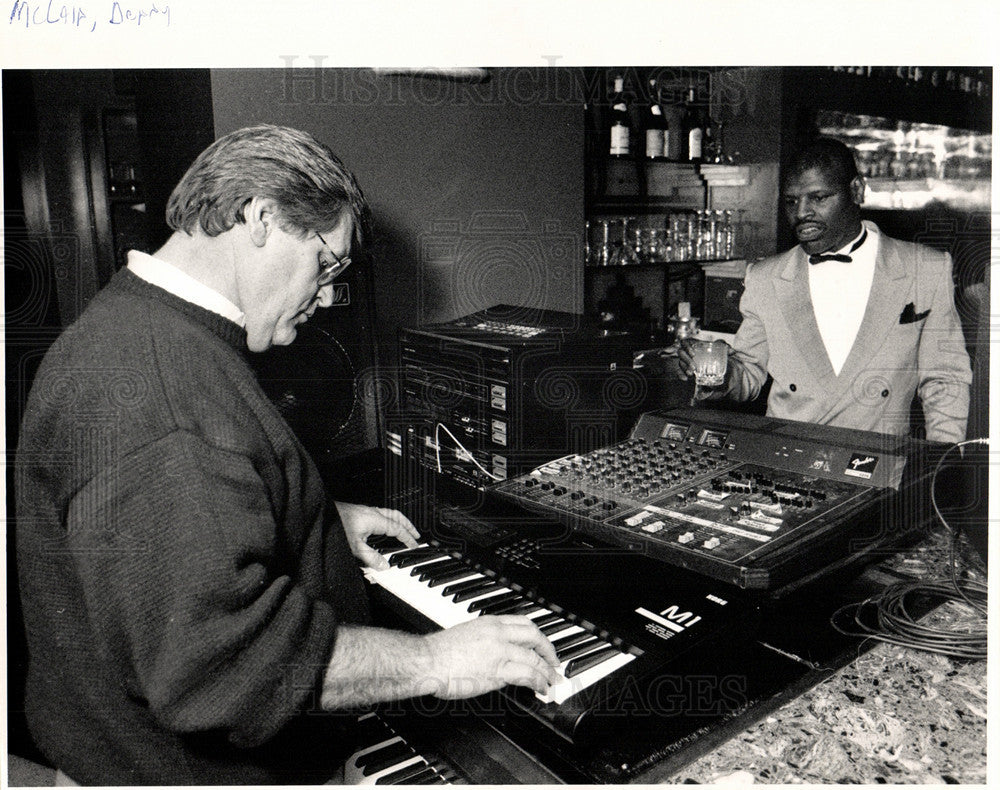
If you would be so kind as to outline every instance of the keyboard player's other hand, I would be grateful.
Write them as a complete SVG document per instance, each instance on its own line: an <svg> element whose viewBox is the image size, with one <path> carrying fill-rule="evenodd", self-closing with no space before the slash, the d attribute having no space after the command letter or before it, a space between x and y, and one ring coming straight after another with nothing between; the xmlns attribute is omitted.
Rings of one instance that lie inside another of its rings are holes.
<svg viewBox="0 0 1000 790"><path fill-rule="evenodd" d="M419 533L407 517L398 511L389 508L373 507L349 503L335 502L352 552L364 564L377 570L385 569L388 565L384 557L377 551L367 544L367 537L374 535L388 535L396 538L408 547L417 546Z"/></svg>
<svg viewBox="0 0 1000 790"><path fill-rule="evenodd" d="M423 637L430 647L429 661L432 675L428 692L440 698L458 699L471 697L510 685L527 686L542 694L559 679L556 669L560 664L551 642L527 617L515 615L484 616Z"/></svg>

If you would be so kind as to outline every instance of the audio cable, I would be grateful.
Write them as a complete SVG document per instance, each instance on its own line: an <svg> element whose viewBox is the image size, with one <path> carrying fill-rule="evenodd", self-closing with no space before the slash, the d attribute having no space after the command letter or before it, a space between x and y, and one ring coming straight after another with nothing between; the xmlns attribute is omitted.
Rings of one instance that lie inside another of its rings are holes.
<svg viewBox="0 0 1000 790"><path fill-rule="evenodd" d="M844 605L831 615L830 621L833 628L844 635L865 638L941 654L958 659L978 660L987 658L987 583L976 579L958 578L958 558L956 549L960 534L947 520L941 512L936 499L936 480L946 458L953 450L974 444L987 445L989 440L984 438L964 441L950 446L938 460L931 478L931 502L936 516L949 532L949 578L942 580L918 580L891 584L879 593L860 602ZM967 604L982 621L981 625L950 628L920 624L912 615L908 603L918 596ZM854 630L837 624L838 618L846 617L852 608Z"/></svg>
<svg viewBox="0 0 1000 790"><path fill-rule="evenodd" d="M440 444L439 431L443 429L455 443L459 449L458 458L461 460L468 460L484 474L494 481L498 481L505 479L490 472L481 465L475 458L472 452L468 450L454 434L441 422L435 423L434 437L436 461L438 474L443 472L442 468L440 454Z"/></svg>

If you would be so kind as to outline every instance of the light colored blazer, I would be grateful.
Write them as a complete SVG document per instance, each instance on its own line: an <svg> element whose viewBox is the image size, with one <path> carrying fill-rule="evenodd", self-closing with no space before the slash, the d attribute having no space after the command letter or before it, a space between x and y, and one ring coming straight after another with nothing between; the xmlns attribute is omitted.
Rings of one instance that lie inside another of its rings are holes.
<svg viewBox="0 0 1000 790"><path fill-rule="evenodd" d="M920 395L929 440L956 442L965 439L971 369L955 304L951 256L924 246L891 239L880 233L873 282L861 327L839 375L833 371L815 319L809 290L807 257L799 246L749 266L740 307L743 319L734 341L727 395L741 401L756 397L769 374L773 377L767 411L770 416L893 434L907 434L910 422L910 407L915 391Z"/></svg>

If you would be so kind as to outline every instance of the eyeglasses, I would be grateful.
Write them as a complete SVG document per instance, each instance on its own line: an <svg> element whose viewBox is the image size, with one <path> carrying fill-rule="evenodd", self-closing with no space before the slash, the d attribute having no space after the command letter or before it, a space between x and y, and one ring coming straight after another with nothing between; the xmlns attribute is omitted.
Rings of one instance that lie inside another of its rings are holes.
<svg viewBox="0 0 1000 790"><path fill-rule="evenodd" d="M320 287L327 285L332 282L335 278L346 270L352 264L352 260L349 255L341 258L336 255L320 233L316 231L316 235L334 258L334 262L321 262L320 269L317 281Z"/></svg>

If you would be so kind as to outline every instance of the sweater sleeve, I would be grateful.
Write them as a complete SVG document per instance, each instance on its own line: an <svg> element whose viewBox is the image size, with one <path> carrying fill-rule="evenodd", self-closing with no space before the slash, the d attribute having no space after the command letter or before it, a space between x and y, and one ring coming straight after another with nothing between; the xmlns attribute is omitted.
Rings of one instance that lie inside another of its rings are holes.
<svg viewBox="0 0 1000 790"><path fill-rule="evenodd" d="M330 659L337 621L332 606L297 585L299 547L279 545L275 509L250 459L210 445L192 434L175 432L110 463L71 499L67 515L68 538L99 645L129 694L143 703L162 726L176 732L222 732L236 746L254 746L270 738L292 717L312 704L317 681ZM323 526L303 525L304 542Z"/></svg>

